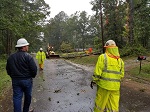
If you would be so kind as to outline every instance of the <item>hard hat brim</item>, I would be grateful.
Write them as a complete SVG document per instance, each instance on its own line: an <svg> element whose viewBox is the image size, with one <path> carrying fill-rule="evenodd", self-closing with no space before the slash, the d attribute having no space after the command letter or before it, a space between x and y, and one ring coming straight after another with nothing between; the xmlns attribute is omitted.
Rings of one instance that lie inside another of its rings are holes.
<svg viewBox="0 0 150 112"><path fill-rule="evenodd" d="M14 47L19 47L28 46L29 44L30 43L25 43L27 44L17 45Z"/></svg>
<svg viewBox="0 0 150 112"><path fill-rule="evenodd" d="M118 46L103 46L106 48L113 48Z"/></svg>

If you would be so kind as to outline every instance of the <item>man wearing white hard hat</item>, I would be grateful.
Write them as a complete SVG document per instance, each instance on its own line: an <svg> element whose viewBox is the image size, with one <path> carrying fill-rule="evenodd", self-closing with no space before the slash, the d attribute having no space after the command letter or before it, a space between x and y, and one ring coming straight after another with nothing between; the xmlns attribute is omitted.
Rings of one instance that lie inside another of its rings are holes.
<svg viewBox="0 0 150 112"><path fill-rule="evenodd" d="M32 85L33 81L32 79L33 77L34 79L37 74L37 67L35 62L32 56L28 53L27 54L29 44L26 39L22 38L17 41L17 45L15 46L18 50L17 52L9 56L9 59L8 57L6 66L7 74L11 77L12 81L13 93L13 100L14 112L31 112L33 111L29 111L29 108L31 103L32 95L31 97L32 89ZM24 94L24 100L23 111L22 108L22 100Z"/></svg>
<svg viewBox="0 0 150 112"><path fill-rule="evenodd" d="M93 80L91 83L91 88L93 88L93 84L96 84L97 86L97 91L96 95L95 102L94 112L119 112L119 108L120 90L120 84L121 80L124 76L124 63L120 56L118 48L113 40L108 40L105 44L105 53L100 55L98 58L97 64L96 64L94 72L94 75L92 76Z"/></svg>
<svg viewBox="0 0 150 112"><path fill-rule="evenodd" d="M36 55L36 59L38 60L39 68L41 70L43 70L44 66L44 61L46 58L45 52L43 52L43 48L40 48Z"/></svg>

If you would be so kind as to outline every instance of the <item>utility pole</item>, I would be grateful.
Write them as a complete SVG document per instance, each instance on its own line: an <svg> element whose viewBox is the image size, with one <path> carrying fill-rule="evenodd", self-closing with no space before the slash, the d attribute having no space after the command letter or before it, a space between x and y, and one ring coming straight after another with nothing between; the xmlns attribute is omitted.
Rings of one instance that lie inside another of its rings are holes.
<svg viewBox="0 0 150 112"><path fill-rule="evenodd" d="M103 19L102 15L103 17L102 12L102 0L100 0L100 16L101 28L101 33L102 41L103 53L105 52L104 45L103 30Z"/></svg>

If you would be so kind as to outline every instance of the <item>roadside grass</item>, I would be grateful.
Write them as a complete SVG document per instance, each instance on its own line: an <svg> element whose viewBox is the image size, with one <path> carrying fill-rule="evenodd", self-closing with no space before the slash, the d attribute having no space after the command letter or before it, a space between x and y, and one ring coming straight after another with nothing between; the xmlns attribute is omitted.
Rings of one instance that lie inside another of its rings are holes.
<svg viewBox="0 0 150 112"><path fill-rule="evenodd" d="M79 57L86 54L84 53L86 52L73 52L71 53L60 53L60 57L67 58L75 57Z"/></svg>
<svg viewBox="0 0 150 112"><path fill-rule="evenodd" d="M142 78L146 80L149 80L150 82L150 63L146 63L148 64L143 64L141 67L141 72L140 70L140 66L135 67L128 72L133 76ZM140 72L139 73L139 71L140 71Z"/></svg>
<svg viewBox="0 0 150 112"><path fill-rule="evenodd" d="M0 60L0 97L5 90L6 89L9 87L11 80L9 76L7 74L5 69L6 65L6 60Z"/></svg>
<svg viewBox="0 0 150 112"><path fill-rule="evenodd" d="M93 65L93 67L96 63L99 55L91 55L89 56L79 57L67 59L75 63L85 65Z"/></svg>

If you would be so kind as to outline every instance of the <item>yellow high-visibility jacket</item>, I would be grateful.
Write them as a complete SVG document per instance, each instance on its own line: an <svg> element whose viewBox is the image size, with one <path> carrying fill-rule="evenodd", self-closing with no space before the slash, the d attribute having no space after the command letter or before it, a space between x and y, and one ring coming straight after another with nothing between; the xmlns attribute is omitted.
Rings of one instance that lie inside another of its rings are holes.
<svg viewBox="0 0 150 112"><path fill-rule="evenodd" d="M98 58L98 60L94 71L94 75L92 76L93 80L96 84L102 88L109 90L119 90L120 88L120 82L121 80L124 76L124 63L122 59L121 58L117 59L112 58L107 55L107 53L103 54L101 54Z"/></svg>
<svg viewBox="0 0 150 112"><path fill-rule="evenodd" d="M36 59L37 59L39 64L45 63L44 62L44 61L46 58L46 56L44 52L42 51L43 52L38 51L36 55Z"/></svg>

